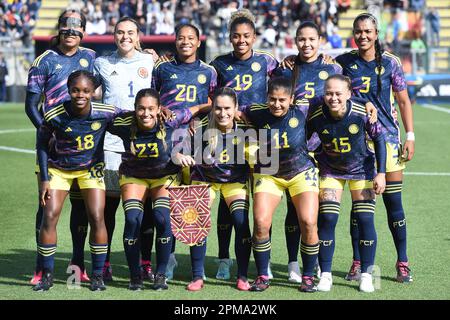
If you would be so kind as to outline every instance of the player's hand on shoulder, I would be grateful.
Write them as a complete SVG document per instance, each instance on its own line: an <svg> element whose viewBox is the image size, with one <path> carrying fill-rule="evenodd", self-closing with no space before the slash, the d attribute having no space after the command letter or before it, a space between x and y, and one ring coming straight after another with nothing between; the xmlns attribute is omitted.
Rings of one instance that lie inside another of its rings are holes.
<svg viewBox="0 0 450 320"><path fill-rule="evenodd" d="M334 64L337 62L329 55L321 53L319 56L319 58L321 57L324 64Z"/></svg>
<svg viewBox="0 0 450 320"><path fill-rule="evenodd" d="M373 124L377 122L378 118L377 116L378 112L376 108L371 102L367 102L365 105L366 112L369 117L369 120L370 124Z"/></svg>
<svg viewBox="0 0 450 320"><path fill-rule="evenodd" d="M238 111L235 113L235 117L234 117L236 121L241 121L245 123L245 124L249 124L249 122L247 116L245 115L246 114L240 111Z"/></svg>
<svg viewBox="0 0 450 320"><path fill-rule="evenodd" d="M296 56L295 55L291 55L286 57L281 61L280 66L284 69L288 69L292 70L294 69Z"/></svg>
<svg viewBox="0 0 450 320"><path fill-rule="evenodd" d="M170 121L175 119L176 116L177 115L168 108L163 106L161 108L161 116L164 122L165 121Z"/></svg>
<svg viewBox="0 0 450 320"><path fill-rule="evenodd" d="M160 56L158 62L167 62L171 60L174 56L172 53L165 53L164 55Z"/></svg>

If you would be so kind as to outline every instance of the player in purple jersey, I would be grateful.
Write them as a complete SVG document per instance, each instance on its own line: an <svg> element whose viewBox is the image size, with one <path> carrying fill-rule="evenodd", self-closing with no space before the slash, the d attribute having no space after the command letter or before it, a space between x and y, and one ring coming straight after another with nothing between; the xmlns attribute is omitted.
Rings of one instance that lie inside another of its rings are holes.
<svg viewBox="0 0 450 320"><path fill-rule="evenodd" d="M300 291L305 292L315 292L313 271L319 250L319 241L317 233L318 191L318 172L313 160L308 154L306 136L306 114L300 107L292 105L293 101L293 91L290 79L283 77L271 79L269 83L267 104L256 104L243 110L245 114L258 130L258 160L255 166L254 175L254 223L252 245L255 260L258 272L258 276L251 286L250 291L264 291L269 287L268 266L271 250L270 228L272 223L272 217L285 191L289 191L296 210L301 230L301 255L304 269Z"/></svg>
<svg viewBox="0 0 450 320"><path fill-rule="evenodd" d="M96 81L92 73L80 70L73 73L69 76L67 84L70 96L70 100L48 111L44 115L45 120L38 130L37 151L40 169L40 200L44 210L42 224L39 237L38 255L43 271L42 277L33 289L35 291L48 291L53 285L54 255L56 251L57 237L56 227L66 197L74 180L77 180L83 198L91 228L89 240L92 260L92 269L90 290L95 291L102 291L106 289L103 281L102 270L107 250L107 234L104 222L104 212L105 190L103 178L103 143L107 125L120 110L112 106L90 102L94 94ZM54 137L54 142L49 148L49 141Z"/></svg>
<svg viewBox="0 0 450 320"><path fill-rule="evenodd" d="M351 79L342 75L332 75L326 80L324 102L311 108L308 117L308 136L317 133L322 145L316 156L319 168L320 181L318 231L320 241L319 260L321 271L321 278L317 287L319 291L330 291L332 286L332 279L331 268L335 245L335 228L337 224L343 190L345 183L349 182L355 216L359 231L359 250L361 254L361 279L359 288L363 292L373 292L372 271L374 263L377 239L374 222L375 204L375 195L383 192L385 187L386 147L383 130L379 122L370 124L364 105L358 103L351 99ZM375 159L373 151L369 148L366 136L374 141L377 169L375 173Z"/></svg>
<svg viewBox="0 0 450 320"><path fill-rule="evenodd" d="M125 214L125 225L123 238L125 251L130 271L129 290L141 290L143 286L139 262L139 232L142 221L144 202L149 201L153 202L153 212L156 229L156 249L157 263L152 289L157 290L168 290L166 271L172 245L172 235L170 223L169 194L166 187L172 184L178 185L180 168L172 162L173 139L174 131L183 124L188 123L191 119L201 108L197 106L176 110L174 119L165 123L162 119L159 93L153 89L147 88L139 91L136 96L135 111L117 117L107 130L121 137L124 142L125 152L122 157L122 162L119 169L122 200Z"/></svg>
<svg viewBox="0 0 450 320"><path fill-rule="evenodd" d="M43 121L42 115L69 98L67 87L67 80L69 75L76 70L85 70L92 71L95 55L94 51L80 47L80 43L84 34L86 19L82 14L74 10L66 10L58 17L58 35L52 38L51 48L35 59L29 71L25 107L25 111L35 127L39 128ZM89 281L84 266L84 247L88 223L84 204L75 182L70 193L71 208L70 229L72 237L73 251L71 260L72 268L79 268L81 272L81 281L85 282ZM40 205L36 215L36 244L38 240L43 211ZM36 269L30 283L36 285L42 275L41 268L37 260ZM38 107L43 99L41 111ZM37 175L39 185L39 176Z"/></svg>
<svg viewBox="0 0 450 320"><path fill-rule="evenodd" d="M217 74L213 67L212 67L197 58L197 49L201 46L200 37L200 32L196 26L189 24L183 24L176 27L176 38L175 43L176 51L176 55L167 61L158 62L153 70L152 81L152 88L154 88L160 93L162 106L172 109L170 110L189 108L194 106L205 107L211 106L211 99L217 84ZM175 241L173 241L173 246L166 272L167 277L170 281L173 277L174 270L178 264L175 255ZM183 168L183 183L189 184L189 167Z"/></svg>
<svg viewBox="0 0 450 320"><path fill-rule="evenodd" d="M229 24L230 36L229 40L233 47L233 52L216 57L211 63L218 73L218 87L229 87L235 90L238 97L239 108L241 109L254 103L265 103L267 98L267 79L271 76L278 65L278 61L269 53L252 49L256 39L255 17L246 9L242 9L232 14ZM222 199L219 205L217 230L219 247L218 258L219 264L216 279L229 279L232 262L229 256L229 248L233 223L225 201ZM273 277L269 265L269 278Z"/></svg>
<svg viewBox="0 0 450 320"><path fill-rule="evenodd" d="M202 119L197 127L193 136L186 141L190 155L182 156L180 162L184 165L193 165L191 172L192 184L210 184L211 205L216 197L216 192L223 196L230 210L235 231L235 251L237 262L237 276L236 289L243 291L248 291L250 287L247 278L247 274L251 248L251 238L248 219L249 197L248 176L250 170L246 155L249 142L246 133L249 126L235 121L235 115L238 110L237 97L233 89L226 87L222 87L217 92L214 98L212 111ZM190 248L191 254L193 279L187 286L188 291L200 291L203 287L204 262L206 253L206 238L201 242Z"/></svg>
<svg viewBox="0 0 450 320"><path fill-rule="evenodd" d="M382 194L387 213L389 226L397 252L397 261L396 265L397 275L397 282L408 283L412 280L407 254L406 221L401 197L403 174L405 163L413 158L414 152L413 113L410 100L408 96L406 83L400 59L394 55L381 49L378 37L378 26L375 16L364 12L353 21L353 33L358 49L337 57L337 62L341 64L344 70L343 74L349 76L352 80L352 88L355 95L369 100L378 108L378 119L386 132L387 153L386 184L386 191ZM354 255L352 266L346 278L350 280L359 279L360 259L358 248L358 233L356 225L351 224L351 231ZM391 95L393 95L399 106L401 117L406 134L406 140L403 147L401 144L399 123L396 118L396 112Z"/></svg>

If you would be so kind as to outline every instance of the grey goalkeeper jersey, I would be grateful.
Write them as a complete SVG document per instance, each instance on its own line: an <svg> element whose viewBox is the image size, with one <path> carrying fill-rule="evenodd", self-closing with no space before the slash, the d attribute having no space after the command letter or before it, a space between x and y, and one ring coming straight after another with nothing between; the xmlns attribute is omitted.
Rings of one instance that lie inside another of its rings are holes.
<svg viewBox="0 0 450 320"><path fill-rule="evenodd" d="M151 84L152 71L154 64L152 55L135 51L134 57L128 58L121 57L117 51L110 55L98 57L95 61L94 66L94 73L102 88L103 96L102 103L109 104L125 110L134 110L135 97L138 91L145 88L150 88ZM123 142L120 138L107 132L105 137L104 150L119 152L124 152Z"/></svg>

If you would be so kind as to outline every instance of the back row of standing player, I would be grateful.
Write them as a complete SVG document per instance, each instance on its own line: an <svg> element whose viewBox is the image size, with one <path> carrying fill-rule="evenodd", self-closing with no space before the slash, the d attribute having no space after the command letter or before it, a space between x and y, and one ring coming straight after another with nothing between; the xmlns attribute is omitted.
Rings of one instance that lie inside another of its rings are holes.
<svg viewBox="0 0 450 320"><path fill-rule="evenodd" d="M251 17L242 12L234 16L230 24L230 39L234 49L232 53L216 58L212 63L216 70L208 66L196 58L196 50L200 44L198 30L191 26L178 29L176 39L177 55L168 62L160 63L154 68L152 81L161 94L162 105L177 108L209 103L208 98L215 89L215 77L218 72L218 87L227 86L233 88L237 94L240 107L266 102L267 76L273 74L278 65L277 61L267 54L254 51L252 47L256 39L255 27ZM352 76L354 93L367 98L378 106L380 121L389 133L391 149L400 153L391 155L392 165L388 169L387 179L389 188L383 198L387 206L390 225L398 252L397 268L399 281L410 281L406 252L406 233L400 195L401 189L402 155L407 155L408 160L412 157L414 149L411 107L406 92L400 61L389 53L381 53L377 38L377 26L374 18L368 14L359 16L355 21L354 32L360 50L338 57L338 61L344 66L344 73ZM296 37L299 53L298 59L294 70L296 82L295 101L322 95L324 81L330 74L343 72L338 65L326 65L317 53L320 35L312 24L304 24L298 29ZM152 64L149 59L141 58L136 61L149 63L132 70L99 69L98 74L105 71L101 79L121 86L109 90L114 94L104 94L104 100L116 96L127 96L134 101L134 93L148 85ZM119 48L115 58L122 63L133 61L139 53L135 47L138 42L137 30L133 21L125 19L115 28L123 33L120 37L116 31L116 42ZM405 128L408 133L404 150L399 150L399 131L398 124L393 116L393 108L389 99L391 86L396 94ZM351 271L357 271L358 263L358 251L354 250L354 262ZM120 101L113 103L123 108L131 107L133 103ZM129 49L130 56L117 56L127 45ZM87 61L87 66L91 67L93 61ZM114 61L114 55L105 59ZM96 66L102 66L100 57ZM141 78L141 85L135 82ZM47 102L56 102L46 98ZM382 81L384 76L389 81ZM381 89L381 84L387 85ZM125 81L127 75L131 77ZM108 156L106 165L108 170ZM357 239L352 243L358 243Z"/></svg>

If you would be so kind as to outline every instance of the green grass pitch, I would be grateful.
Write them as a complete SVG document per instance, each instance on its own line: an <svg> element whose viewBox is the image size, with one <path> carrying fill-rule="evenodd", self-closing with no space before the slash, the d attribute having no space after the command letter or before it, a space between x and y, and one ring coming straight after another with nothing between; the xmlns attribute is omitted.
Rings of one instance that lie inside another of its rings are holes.
<svg viewBox="0 0 450 320"><path fill-rule="evenodd" d="M281 205L274 216L272 252L272 268L275 277L269 290L262 293L241 293L234 288L235 281L220 281L215 279L217 246L215 228L216 214L213 208L213 230L208 240L208 247L205 267L208 278L202 291L195 293L187 292L184 287L190 279L190 262L188 247L178 242L176 251L179 265L175 272L175 280L169 282L169 291L155 292L149 289L139 292L128 291L128 270L121 240L123 228L123 211L119 208L113 243L112 263L115 281L109 285L107 291L91 293L85 284L79 289L69 290L66 285L67 276L65 272L71 253L68 204L64 209L58 227L58 247L55 263L55 287L47 293L33 293L28 282L34 267L36 251L34 236L35 211L38 197L34 170L35 158L33 154L7 150L3 147L34 150L35 133L20 104L2 104L0 108L0 219L1 223L0 242L0 299L61 299L65 300L86 299L138 299L147 300L162 299L179 300L202 299L243 300L263 299L299 300L388 299L450 299L450 286L447 269L450 264L450 221L449 217L450 167L450 146L447 139L450 128L450 114L415 106L416 155L412 162L408 164L407 173L448 173L444 175L409 174L405 176L403 198L408 228L408 253L414 276L414 282L408 285L395 283L395 248L387 225L384 205L379 197L376 213L376 224L378 236L376 264L381 270L380 288L372 294L361 294L356 283L343 280L351 262L351 248L349 228L350 197L346 190L336 234L337 245L333 265L334 285L330 293L303 294L297 290L298 285L287 282L287 255L283 230L285 205ZM249 277L251 281L255 276L255 268L252 256L250 264ZM85 254L87 267L90 271L90 254L86 246ZM232 243L231 254L234 258Z"/></svg>

